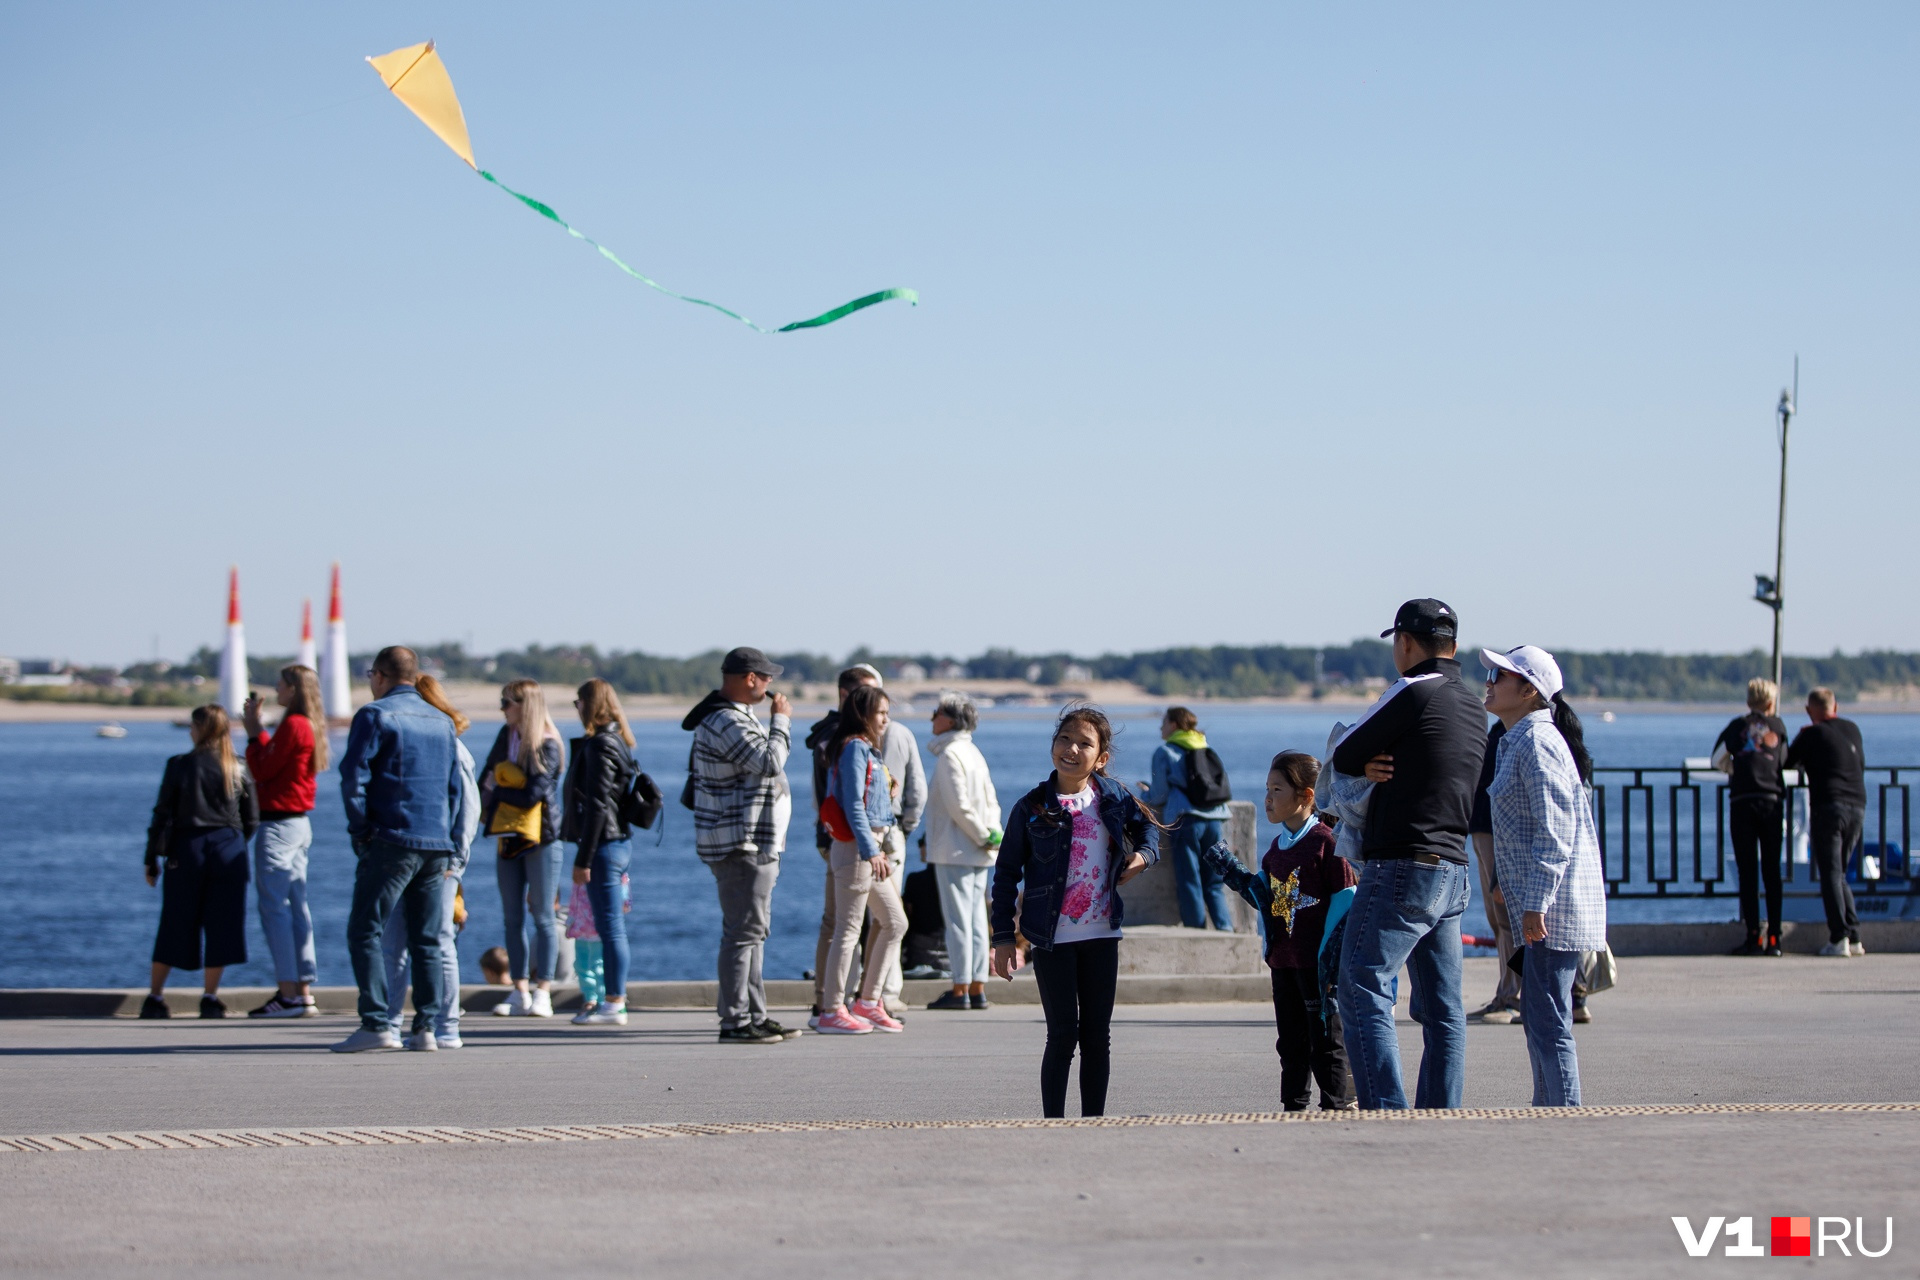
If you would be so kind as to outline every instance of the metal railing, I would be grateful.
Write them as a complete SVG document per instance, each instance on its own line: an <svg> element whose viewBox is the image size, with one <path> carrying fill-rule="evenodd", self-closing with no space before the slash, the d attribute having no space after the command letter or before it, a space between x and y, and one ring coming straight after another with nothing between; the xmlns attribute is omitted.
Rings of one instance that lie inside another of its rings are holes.
<svg viewBox="0 0 1920 1280"><path fill-rule="evenodd" d="M1732 850L1727 777L1715 770L1685 765L1647 768L1611 767L1594 769L1595 816L1609 896L1715 897L1737 895L1737 875ZM1861 845L1849 853L1848 880L1875 894L1920 894L1920 882L1906 853L1911 849L1911 786L1920 766L1867 768L1868 802ZM1806 855L1808 792L1803 782L1788 787L1783 813L1783 876L1791 896L1817 896L1817 871ZM1877 857L1877 876L1862 877L1863 853Z"/></svg>

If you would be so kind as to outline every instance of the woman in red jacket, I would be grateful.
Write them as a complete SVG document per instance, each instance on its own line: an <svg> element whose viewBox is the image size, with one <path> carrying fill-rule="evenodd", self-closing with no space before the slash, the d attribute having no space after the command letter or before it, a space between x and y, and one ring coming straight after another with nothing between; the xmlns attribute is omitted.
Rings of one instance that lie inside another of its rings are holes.
<svg viewBox="0 0 1920 1280"><path fill-rule="evenodd" d="M249 697L243 711L247 737L246 760L257 790L261 818L254 845L255 884L261 925L273 957L279 992L248 1016L274 1018L318 1016L310 988L317 976L311 917L307 901L306 872L312 833L309 815L314 807L317 775L328 766L328 744L318 676L310 667L294 664L280 670L275 699L286 711L270 738L260 717L261 699L256 693Z"/></svg>

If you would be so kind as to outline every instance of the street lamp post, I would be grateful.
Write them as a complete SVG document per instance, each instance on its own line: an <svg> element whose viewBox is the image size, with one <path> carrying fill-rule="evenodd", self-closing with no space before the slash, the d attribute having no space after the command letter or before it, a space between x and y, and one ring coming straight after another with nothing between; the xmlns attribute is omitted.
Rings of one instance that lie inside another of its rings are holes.
<svg viewBox="0 0 1920 1280"><path fill-rule="evenodd" d="M1773 577L1755 574L1755 599L1769 607L1773 613L1771 677L1776 689L1780 688L1782 677L1782 635L1784 536L1787 489L1788 438L1791 421L1797 410L1798 360L1795 356L1792 390L1783 389L1776 409L1780 455L1780 475L1776 543L1776 562Z"/></svg>

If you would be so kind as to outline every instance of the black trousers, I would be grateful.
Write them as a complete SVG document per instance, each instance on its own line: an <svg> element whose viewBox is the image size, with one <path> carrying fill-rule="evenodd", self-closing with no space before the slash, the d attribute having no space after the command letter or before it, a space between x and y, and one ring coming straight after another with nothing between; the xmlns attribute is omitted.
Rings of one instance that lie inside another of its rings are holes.
<svg viewBox="0 0 1920 1280"><path fill-rule="evenodd" d="M250 874L246 840L238 829L200 829L172 842L161 878L162 910L151 960L190 972L202 968L202 934L205 939L204 963L209 967L225 967L247 961L245 922Z"/></svg>
<svg viewBox="0 0 1920 1280"><path fill-rule="evenodd" d="M1048 1029L1040 1076L1044 1117L1064 1118L1068 1079L1076 1045L1080 1053L1080 1091L1083 1116L1103 1116L1110 1071L1110 1027L1117 986L1118 938L1109 938L1057 944L1049 950L1033 949L1032 962Z"/></svg>
<svg viewBox="0 0 1920 1280"><path fill-rule="evenodd" d="M1861 841L1864 823L1864 808L1845 805L1814 806L1810 814L1810 855L1819 874L1830 942L1859 939L1858 922L1852 893L1845 874L1848 860Z"/></svg>
<svg viewBox="0 0 1920 1280"><path fill-rule="evenodd" d="M1275 1047L1281 1060L1281 1092L1285 1111L1305 1111L1311 1101L1313 1081L1319 1082L1322 1109L1342 1109L1354 1103L1355 1095L1337 1012L1323 1025L1317 971L1303 969L1274 968L1271 972L1273 998L1278 1036Z"/></svg>
<svg viewBox="0 0 1920 1280"><path fill-rule="evenodd" d="M1772 935L1781 932L1783 811L1780 800L1772 798L1739 798L1730 803L1730 828L1737 869L1742 916L1750 937L1759 937L1762 931L1759 903L1759 888L1764 881L1768 922Z"/></svg>

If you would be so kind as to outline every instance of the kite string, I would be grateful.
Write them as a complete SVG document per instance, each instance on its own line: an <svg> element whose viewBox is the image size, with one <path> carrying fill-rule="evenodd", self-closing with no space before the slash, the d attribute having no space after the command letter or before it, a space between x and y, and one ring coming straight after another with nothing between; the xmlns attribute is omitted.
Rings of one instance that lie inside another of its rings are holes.
<svg viewBox="0 0 1920 1280"><path fill-rule="evenodd" d="M917 306L918 292L905 288L889 288L854 300L814 317L773 329L763 327L744 316L719 304L673 291L630 267L609 249L571 226L547 204L507 186L489 172L475 168L475 172L482 178L530 209L560 226L571 236L595 248L598 253L631 277L667 296L711 309L736 320L761 334L770 334L823 326L854 312L887 300L898 298Z"/></svg>

